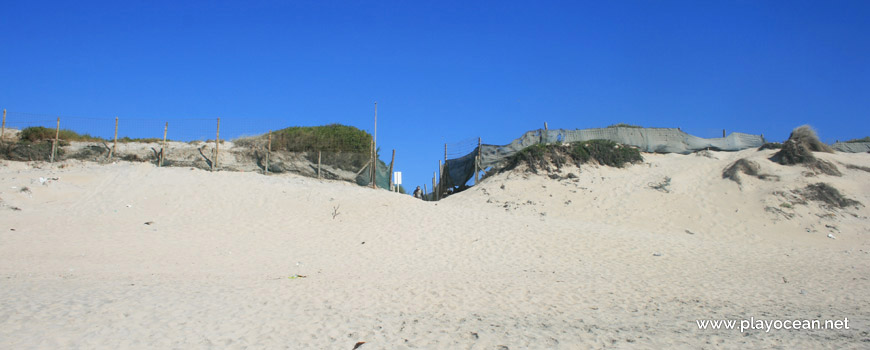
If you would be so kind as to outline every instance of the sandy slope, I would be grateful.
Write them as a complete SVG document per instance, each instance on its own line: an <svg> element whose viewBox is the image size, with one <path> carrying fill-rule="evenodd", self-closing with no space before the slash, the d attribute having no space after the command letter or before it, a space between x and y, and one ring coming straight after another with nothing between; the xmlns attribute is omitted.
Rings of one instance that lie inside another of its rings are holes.
<svg viewBox="0 0 870 350"><path fill-rule="evenodd" d="M765 211L766 206L782 207L783 198L772 193L819 181L829 182L854 199L870 205L870 173L840 167L846 176L804 178L801 168L780 166L764 160L771 152L744 151L735 153L713 152L715 158L675 155L645 155L648 163L623 169L588 167L570 169L579 179L554 180L537 175L501 174L487 179L482 185L433 204L345 183L297 177L165 168L129 163L106 165L66 162L64 167L4 162L0 173L0 348L235 348L350 349L359 341L367 342L360 349L443 348L471 349L578 348L865 348L870 346L870 210L866 207L826 210L812 203L787 209L793 218ZM850 330L751 331L698 329L695 319L748 318L850 319ZM742 186L721 178L722 168L741 156L757 159L765 172L782 176L778 183L745 177ZM870 167L867 154L824 154L821 159ZM672 178L669 194L648 188L666 176ZM57 178L40 185L39 178Z"/></svg>

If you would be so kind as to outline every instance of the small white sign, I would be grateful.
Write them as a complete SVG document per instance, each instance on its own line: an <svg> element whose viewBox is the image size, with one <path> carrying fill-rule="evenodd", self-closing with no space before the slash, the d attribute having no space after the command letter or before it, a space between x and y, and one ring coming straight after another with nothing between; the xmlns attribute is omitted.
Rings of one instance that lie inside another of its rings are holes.
<svg viewBox="0 0 870 350"><path fill-rule="evenodd" d="M402 173L400 172L394 172L394 183L397 185L401 185L402 183Z"/></svg>

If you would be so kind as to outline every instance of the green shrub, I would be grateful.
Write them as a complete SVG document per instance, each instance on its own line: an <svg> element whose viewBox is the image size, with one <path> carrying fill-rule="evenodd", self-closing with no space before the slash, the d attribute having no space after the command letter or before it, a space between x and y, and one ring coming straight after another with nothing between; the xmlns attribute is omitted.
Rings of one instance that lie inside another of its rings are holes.
<svg viewBox="0 0 870 350"><path fill-rule="evenodd" d="M511 170L522 164L527 164L531 171L537 173L538 169L546 167L549 161L558 169L569 160L578 165L594 161L602 165L617 167L622 167L627 163L643 162L643 159L638 149L619 144L613 141L601 139L563 144L537 144L523 149L508 158L507 165L504 170Z"/></svg>
<svg viewBox="0 0 870 350"><path fill-rule="evenodd" d="M126 137L127 136L118 139L118 141L122 143L158 143L163 141L162 139L158 138L134 138ZM171 141L168 138L167 141Z"/></svg>
<svg viewBox="0 0 870 350"><path fill-rule="evenodd" d="M602 165L617 167L622 167L627 163L643 162L643 159L638 149L619 144L613 141L598 139L582 142L577 142L572 144L570 153L573 159L579 163L585 163L593 159Z"/></svg>
<svg viewBox="0 0 870 350"><path fill-rule="evenodd" d="M36 127L30 127L23 129L19 135L19 140L23 141L36 142L54 139L57 132L59 140L68 141L73 141L94 142L105 141L104 139L92 136L88 134L79 134L71 130L66 129L62 129L58 132L54 129L38 126Z"/></svg>
<svg viewBox="0 0 870 350"><path fill-rule="evenodd" d="M559 151L562 147L558 145L546 144L536 144L525 148L510 156L505 170L510 170L515 168L521 164L526 164L532 172L537 173L539 167L546 167L548 161L552 161L557 167L561 167L565 161L565 157Z"/></svg>
<svg viewBox="0 0 870 350"><path fill-rule="evenodd" d="M644 128L641 126L623 123L617 123L619 124L615 124L607 126L607 128L615 128L619 127L634 128Z"/></svg>
<svg viewBox="0 0 870 350"><path fill-rule="evenodd" d="M372 136L366 132L355 127L338 124L331 124L326 126L304 127L291 127L279 130L273 133L272 150L295 152L317 151L332 152L369 153L372 140Z"/></svg>

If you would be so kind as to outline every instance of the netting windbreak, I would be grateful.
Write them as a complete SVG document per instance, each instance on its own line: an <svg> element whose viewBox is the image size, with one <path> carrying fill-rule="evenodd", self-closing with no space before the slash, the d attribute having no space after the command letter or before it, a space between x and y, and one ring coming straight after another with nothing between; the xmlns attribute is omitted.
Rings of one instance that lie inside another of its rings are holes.
<svg viewBox="0 0 870 350"><path fill-rule="evenodd" d="M535 130L527 132L507 145L493 145L485 144L463 156L446 160L447 168L444 182L459 186L467 183L474 175L474 166L475 156L480 152L479 169L498 166L509 157L527 147L537 144L562 142L567 143L603 139L640 148L642 152L659 153L680 153L684 154L705 149L728 151L735 151L762 146L765 139L760 135L734 133L722 138L702 138L691 135L674 128L609 127L605 128L568 130L564 129Z"/></svg>
<svg viewBox="0 0 870 350"><path fill-rule="evenodd" d="M870 152L870 142L837 142L831 147L837 151L849 153L865 153Z"/></svg>
<svg viewBox="0 0 870 350"><path fill-rule="evenodd" d="M354 127L335 124L323 126L282 128L287 120L259 118L207 118L88 118L61 116L59 134L57 130L58 116L8 112L0 149L0 158L23 161L50 161L56 135L58 139L54 160L76 159L103 162L120 160L146 162L163 166L186 167L210 170L247 171L266 173L294 173L299 175L352 182L367 186L371 181L371 135ZM375 173L377 185L382 188L389 188L389 166L378 159Z"/></svg>
<svg viewBox="0 0 870 350"><path fill-rule="evenodd" d="M389 189L390 174L389 170L389 166L382 161L378 160L376 168L376 178L375 182L378 187L384 189ZM362 175L356 177L357 184L364 186L370 186L371 182L368 172L370 170L367 166L364 170Z"/></svg>
<svg viewBox="0 0 870 350"><path fill-rule="evenodd" d="M475 167L474 162L477 156L477 150L472 151L472 152L461 157L447 160L444 173L441 178L442 178L447 188L464 186L470 179L474 177Z"/></svg>

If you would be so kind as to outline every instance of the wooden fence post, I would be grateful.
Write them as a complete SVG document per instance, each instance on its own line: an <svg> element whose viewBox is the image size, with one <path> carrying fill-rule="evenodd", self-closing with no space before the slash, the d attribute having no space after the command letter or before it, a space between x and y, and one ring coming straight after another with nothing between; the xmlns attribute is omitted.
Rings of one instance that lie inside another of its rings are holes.
<svg viewBox="0 0 870 350"><path fill-rule="evenodd" d="M374 139L372 139L371 146L371 162L370 166L371 166L370 170L371 188L377 188L376 182L377 169L377 159Z"/></svg>
<svg viewBox="0 0 870 350"><path fill-rule="evenodd" d="M477 185L479 182L479 157L475 155L474 160L475 177L475 181L474 185Z"/></svg>
<svg viewBox="0 0 870 350"><path fill-rule="evenodd" d="M478 149L477 147L478 152L477 156L475 158L475 184L476 186L479 182L479 170L480 172L479 166L481 150L480 151L481 145L481 139L479 136L478 141Z"/></svg>
<svg viewBox="0 0 870 350"><path fill-rule="evenodd" d="M389 189L392 190L393 188L393 172L395 156L395 149L393 149L392 152L392 156L389 169Z"/></svg>
<svg viewBox="0 0 870 350"><path fill-rule="evenodd" d="M269 129L268 145L265 164L265 174L269 174L269 160L271 151L272 135L272 131L270 130Z"/></svg>
<svg viewBox="0 0 870 350"><path fill-rule="evenodd" d="M114 133L113 144L110 156L110 160L114 158L116 153L117 140L118 126L118 119L119 119L116 115L115 122L115 126Z"/></svg>
<svg viewBox="0 0 870 350"><path fill-rule="evenodd" d="M2 143L5 135L5 131L6 115L6 109L3 109L2 126L1 128L0 126L0 143Z"/></svg>
<svg viewBox="0 0 870 350"><path fill-rule="evenodd" d="M164 132L163 143L162 143L159 161L158 167L162 167L164 162L166 150L166 142L168 127L168 123L167 121L165 125Z"/></svg>
<svg viewBox="0 0 870 350"><path fill-rule="evenodd" d="M50 158L50 163L53 163L56 155L57 146L59 139L59 127L60 119L58 116L57 121L56 132L56 136L53 142L52 147Z"/></svg>
<svg viewBox="0 0 870 350"><path fill-rule="evenodd" d="M440 199L443 192L444 183L443 172L443 167L442 162L443 161L439 160L438 169L437 188L438 186L438 198Z"/></svg>
<svg viewBox="0 0 870 350"><path fill-rule="evenodd" d="M322 152L320 151L318 151L318 155L317 172L317 178L320 179L321 179L321 158Z"/></svg>
<svg viewBox="0 0 870 350"><path fill-rule="evenodd" d="M219 148L220 140L219 136L220 124L220 119L218 116L217 121L216 138L215 143L216 143L215 147L214 158L212 164L212 171L216 170L218 168Z"/></svg>
<svg viewBox="0 0 870 350"><path fill-rule="evenodd" d="M437 172L433 172L432 189L433 189L432 194L432 199L433 201L437 201L438 200L437 189L436 191L437 185L437 180L436 182L437 176Z"/></svg>
<svg viewBox="0 0 870 350"><path fill-rule="evenodd" d="M726 129L723 129L722 132L722 137L725 138L726 136Z"/></svg>
<svg viewBox="0 0 870 350"><path fill-rule="evenodd" d="M548 125L546 121L544 127L544 133L543 131L542 136L541 143L545 144L548 143L549 140L548 135Z"/></svg>
<svg viewBox="0 0 870 350"><path fill-rule="evenodd" d="M372 188L377 188L376 180L377 172L377 110L377 100L374 103L374 126L372 138L371 151L372 149L371 157L372 161L371 176L371 182Z"/></svg>
<svg viewBox="0 0 870 350"><path fill-rule="evenodd" d="M427 197L428 190L426 185L424 182L423 189L423 194L422 199L425 200L429 200L425 197Z"/></svg>

